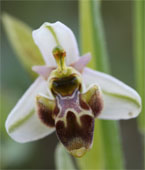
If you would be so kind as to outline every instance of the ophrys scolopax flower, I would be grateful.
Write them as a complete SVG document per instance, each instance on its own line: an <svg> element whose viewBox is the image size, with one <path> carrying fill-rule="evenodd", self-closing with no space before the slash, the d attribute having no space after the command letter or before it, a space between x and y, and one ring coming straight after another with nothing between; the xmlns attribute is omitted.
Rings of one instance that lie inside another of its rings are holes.
<svg viewBox="0 0 145 170"><path fill-rule="evenodd" d="M80 56L75 38L71 30L63 24L59 22L53 24L45 23L37 30L33 31L33 38L36 44L39 48L44 58L46 65L44 66L34 66L32 69L40 75L30 87L16 105L9 115L6 122L6 128L8 133L14 140L22 143L40 139L50 134L56 130L56 133L60 141L71 154L77 157L81 157L91 148L93 139L94 124L95 118L102 119L111 119L115 120L122 119L128 119L136 117L139 113L141 109L141 100L136 91L115 78L104 73L92 70L86 67L86 65L89 61L91 57L89 53L81 57Z"/></svg>

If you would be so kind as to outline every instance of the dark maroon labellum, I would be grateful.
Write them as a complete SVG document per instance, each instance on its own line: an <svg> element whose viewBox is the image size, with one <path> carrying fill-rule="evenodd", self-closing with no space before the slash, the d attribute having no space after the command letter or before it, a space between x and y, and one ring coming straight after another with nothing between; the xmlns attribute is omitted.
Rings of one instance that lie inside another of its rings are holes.
<svg viewBox="0 0 145 170"><path fill-rule="evenodd" d="M77 157L81 157L90 147L92 143L94 127L94 119L92 116L88 115L83 115L79 117L75 117L77 116L71 111L68 111L66 118L66 122L62 121L63 120L59 120L56 124L56 131L59 138L63 144L68 150L71 153L75 156ZM80 153L77 153L77 150L81 149L81 148L85 149ZM78 118L80 122L80 124L79 125ZM65 127L65 122L66 124L66 126Z"/></svg>

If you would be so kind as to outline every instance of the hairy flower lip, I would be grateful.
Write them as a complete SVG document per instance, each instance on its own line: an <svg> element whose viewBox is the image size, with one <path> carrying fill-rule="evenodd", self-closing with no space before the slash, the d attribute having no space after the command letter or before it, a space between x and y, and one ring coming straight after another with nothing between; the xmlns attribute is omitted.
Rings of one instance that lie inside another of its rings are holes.
<svg viewBox="0 0 145 170"><path fill-rule="evenodd" d="M140 113L141 109L141 99L137 92L125 84L113 77L101 72L95 71L85 67L91 58L89 53L79 59L79 53L76 40L74 35L72 31L66 26L60 22L52 23L44 23L40 28L36 30L32 33L34 41L40 50L44 58L46 65L44 66L34 66L32 69L41 76L37 78L16 105L9 115L6 121L6 129L9 135L16 141L22 143L33 141L44 137L50 134L55 131L55 127L46 126L39 120L37 109L35 108L37 99L36 96L40 95L43 99L49 97L48 102L43 101L46 108L45 109L39 108L40 114L43 121L49 125L48 119L47 122L45 116L45 111L50 109L51 114L53 110L56 113L51 115L54 120L56 119L58 115L60 110L55 104L56 100L48 87L48 82L51 74L56 68L56 63L53 56L52 51L59 43L66 52L66 65L71 67L78 72L82 79L82 92L81 90L83 100L79 103L84 110L84 112L88 112L91 106L91 109L95 114L90 118L91 132L93 134L93 126L94 117L101 119L111 119L115 120L135 118ZM78 128L74 130L78 136L76 137L81 137L84 141L88 140L88 146L80 146L80 148L72 148L70 151L71 154L77 157L81 157L92 145L92 136L87 135L86 138L85 134L77 124ZM89 90L91 90L92 85L95 85L101 89L104 103L104 107L102 112L98 111L102 109L101 103L98 105L97 97L93 100L93 107L92 103L88 103L89 97L84 95ZM61 143L63 141L61 133L58 128L57 130L56 128L57 134L61 139ZM64 137L68 140L72 138L67 137L68 133L66 133ZM68 129L70 130L63 129L67 131L71 130L72 134L71 135L75 138L73 134L72 128ZM88 119L84 118L83 121L89 123ZM96 101L97 110L94 106L95 104L94 100ZM75 120L74 122L74 126L75 128ZM68 124L71 126L71 123ZM89 132L86 130L88 134Z"/></svg>
<svg viewBox="0 0 145 170"><path fill-rule="evenodd" d="M77 156L78 157L80 157L85 154L86 151L90 148L91 148L93 139L94 123L94 119L93 115L89 115L85 114L85 113L78 117L75 113L74 115L73 109L72 111L69 111L65 114L66 118L64 119L58 119L55 126L56 126L56 132L59 139L66 148L70 153Z"/></svg>

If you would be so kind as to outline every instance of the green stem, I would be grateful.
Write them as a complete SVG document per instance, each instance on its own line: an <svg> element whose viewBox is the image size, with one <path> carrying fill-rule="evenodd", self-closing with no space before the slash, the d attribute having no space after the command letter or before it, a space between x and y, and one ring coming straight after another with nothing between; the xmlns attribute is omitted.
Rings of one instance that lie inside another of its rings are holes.
<svg viewBox="0 0 145 170"><path fill-rule="evenodd" d="M104 166L104 160L105 162L105 168L108 169L123 169L123 160L122 151L120 143L120 139L118 122L117 121L97 120L96 123L97 128L95 128L94 134L96 135L97 134L99 138L94 137L94 148L91 150L95 149L94 151L90 151L90 152L87 157L87 159L83 158L82 159L82 160L77 161L82 169L89 169L93 167L95 169L102 169ZM84 1L80 0L80 17L81 29L82 51L85 52L91 51L93 56L93 60L91 64L89 66L98 70L101 71L109 73L109 68L107 51L105 42L104 33L101 15L100 10L100 1L89 0ZM99 151L101 156L97 156ZM83 163L88 166L87 167L83 166ZM97 148L101 148L98 152ZM95 160L94 162L91 160ZM91 164L94 163L94 165ZM100 142L97 141L99 140Z"/></svg>
<svg viewBox="0 0 145 170"><path fill-rule="evenodd" d="M142 112L138 118L138 122L139 128L142 133L145 133L145 104L144 106L145 100L145 45L144 39L145 41L145 29L144 25L145 21L145 12L144 14L145 6L145 1L143 0L139 0L141 1L135 1L134 4L134 20L135 18L134 27L134 47L135 65L136 83L137 89L140 95L141 95L142 101Z"/></svg>

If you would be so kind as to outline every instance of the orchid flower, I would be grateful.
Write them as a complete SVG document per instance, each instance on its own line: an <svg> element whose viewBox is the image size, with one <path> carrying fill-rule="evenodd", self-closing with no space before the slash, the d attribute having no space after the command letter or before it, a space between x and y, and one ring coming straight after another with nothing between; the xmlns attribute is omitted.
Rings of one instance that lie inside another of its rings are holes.
<svg viewBox="0 0 145 170"><path fill-rule="evenodd" d="M9 135L16 141L22 143L28 142L40 139L56 131L57 137L67 150L71 154L76 157L82 157L92 146L94 126L95 119L105 119L114 120L135 118L141 110L141 99L137 92L122 82L111 76L91 69L86 67L87 64L91 58L91 54L89 53L81 57L80 56L76 40L72 31L66 26L59 22L54 23L45 23L38 29L33 31L32 34L34 41L40 50L44 58L46 65L42 66L33 66L32 70L36 72L39 76L29 88L18 102L9 115L6 121L6 129Z"/></svg>

